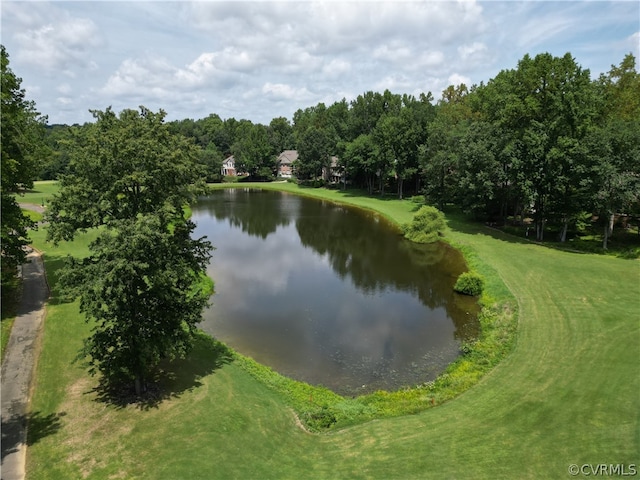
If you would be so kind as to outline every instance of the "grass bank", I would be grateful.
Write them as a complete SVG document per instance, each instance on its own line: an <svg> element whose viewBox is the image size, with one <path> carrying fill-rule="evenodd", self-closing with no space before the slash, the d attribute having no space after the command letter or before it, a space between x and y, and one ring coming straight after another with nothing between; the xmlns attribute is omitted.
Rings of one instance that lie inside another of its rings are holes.
<svg viewBox="0 0 640 480"><path fill-rule="evenodd" d="M413 415L385 418L344 428L326 436L303 432L283 395L254 378L242 361L230 361L218 344L203 340L190 360L174 368L168 382L169 397L155 405L115 407L102 402L92 379L71 362L88 328L78 314L76 303L63 303L56 297L55 280L51 275L65 252L43 243L43 232L34 233L35 244L44 252L54 296L48 310L31 418L27 471L27 479L124 478L132 479L199 478L566 478L570 464L640 464L640 328L637 311L640 306L640 261L558 251L524 241L449 215L450 237L485 276L497 279L492 290L498 298L502 289L517 300L519 327L512 353L472 388L451 401ZM412 203L393 200L362 198L347 192L343 201L379 212L402 223L412 217ZM78 255L85 239L60 247ZM340 192L319 190L326 200L339 201Z"/></svg>

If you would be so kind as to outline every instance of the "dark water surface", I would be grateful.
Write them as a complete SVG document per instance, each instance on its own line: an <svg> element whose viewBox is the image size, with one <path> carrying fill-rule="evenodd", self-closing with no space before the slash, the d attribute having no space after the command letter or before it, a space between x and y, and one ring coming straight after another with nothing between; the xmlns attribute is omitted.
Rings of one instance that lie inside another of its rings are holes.
<svg viewBox="0 0 640 480"><path fill-rule="evenodd" d="M453 293L455 278L465 269L462 255L445 245L417 245L404 240L395 227L376 214L323 201L278 192L232 189L217 191L200 201L193 211L197 237L206 235L216 248L208 272L215 282L216 294L201 326L207 332L245 354L287 376L313 384L321 384L341 394L357 394L379 389L391 390L432 380L458 355L460 342L478 334L477 305L473 299Z"/></svg>

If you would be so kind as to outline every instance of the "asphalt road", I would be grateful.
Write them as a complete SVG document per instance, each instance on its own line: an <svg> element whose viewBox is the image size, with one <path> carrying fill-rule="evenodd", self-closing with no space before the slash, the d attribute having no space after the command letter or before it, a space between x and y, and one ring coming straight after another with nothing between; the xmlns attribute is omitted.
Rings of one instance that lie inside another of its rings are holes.
<svg viewBox="0 0 640 480"><path fill-rule="evenodd" d="M40 340L45 314L45 302L49 293L42 259L39 252L31 251L28 256L29 263L22 266L23 286L23 295L10 336L1 372L1 471L1 480L24 480L27 440L27 425L29 417L29 403L36 362L39 352Z"/></svg>

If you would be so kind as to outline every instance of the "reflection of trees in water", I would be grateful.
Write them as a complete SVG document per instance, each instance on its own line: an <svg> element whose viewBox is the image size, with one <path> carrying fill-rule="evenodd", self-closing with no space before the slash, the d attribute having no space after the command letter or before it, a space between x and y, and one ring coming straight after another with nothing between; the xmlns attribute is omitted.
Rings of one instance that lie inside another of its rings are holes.
<svg viewBox="0 0 640 480"><path fill-rule="evenodd" d="M287 201L286 196L256 189L229 189L213 193L210 197L200 199L199 208L204 209L218 219L227 219L231 226L237 227L247 234L265 239L269 234L274 233L279 226L285 226L290 223L292 214L291 201Z"/></svg>
<svg viewBox="0 0 640 480"><path fill-rule="evenodd" d="M455 323L457 338L466 338L477 335L477 322L470 322L478 310L477 303L469 298L462 298L452 290L458 274L463 271L464 263L460 253L445 244L417 244L401 239L397 231L385 222L380 222L370 215L361 215L349 209L329 204L320 211L317 202L303 201L295 224L302 244L329 258L332 267L342 278L349 277L357 288L366 293L382 291L390 287L416 295L428 309L444 308Z"/></svg>
<svg viewBox="0 0 640 480"><path fill-rule="evenodd" d="M478 311L477 303L471 298L454 293L453 286L458 274L465 268L461 254L444 244L417 244L403 240L397 230L379 217L327 202L303 198L274 192L245 189L231 189L217 192L207 198L201 199L198 206L219 219L226 219L233 226L250 235L265 239L280 226L286 226L295 218L297 231L302 245L328 257L332 269L343 279L349 278L360 291L369 294L393 289L417 296L423 305L432 310L443 307L456 325L455 337L464 339L477 334L477 322L469 321Z"/></svg>
<svg viewBox="0 0 640 480"><path fill-rule="evenodd" d="M374 221L369 217L340 207L328 206L320 215L315 205L306 202L301 205L300 215L296 222L296 227L303 245L312 248L321 254L326 254L334 270L343 278L348 276L358 288L366 292L382 291L390 286L409 293L438 292L447 288L443 281L444 275L437 271L442 266L443 249L430 246L408 246L390 226L383 222ZM442 295L426 295L423 302L432 309L443 305Z"/></svg>

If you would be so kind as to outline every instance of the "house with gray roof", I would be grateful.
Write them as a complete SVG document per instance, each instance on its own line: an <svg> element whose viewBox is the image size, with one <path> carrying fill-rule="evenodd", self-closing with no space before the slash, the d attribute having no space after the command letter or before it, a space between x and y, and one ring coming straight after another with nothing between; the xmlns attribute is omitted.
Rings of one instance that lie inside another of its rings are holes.
<svg viewBox="0 0 640 480"><path fill-rule="evenodd" d="M277 176L284 178L291 178L293 175L293 164L298 158L298 154L297 150L285 150L278 156L277 161Z"/></svg>

